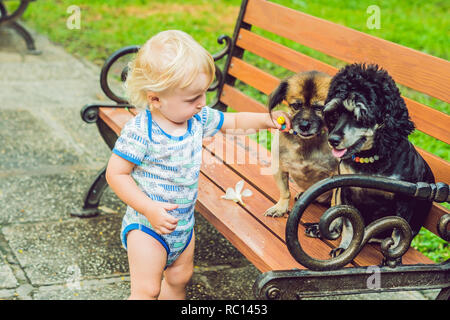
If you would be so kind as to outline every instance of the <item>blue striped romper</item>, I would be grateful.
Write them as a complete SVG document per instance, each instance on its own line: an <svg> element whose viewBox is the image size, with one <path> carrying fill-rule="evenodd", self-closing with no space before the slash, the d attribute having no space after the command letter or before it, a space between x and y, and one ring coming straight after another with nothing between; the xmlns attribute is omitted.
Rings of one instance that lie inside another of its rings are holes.
<svg viewBox="0 0 450 320"><path fill-rule="evenodd" d="M179 219L176 229L172 233L163 235L157 234L153 229L147 218L132 208L128 206L122 222L121 235L122 244L127 250L127 233L132 230L138 229L150 235L160 242L167 252L167 260L166 267L170 266L181 254L188 245L192 236L194 224L194 209L198 191L198 181L202 157L202 138L213 136L222 127L224 116L222 112L206 106L201 111L188 121L188 127L185 135L176 137L164 132L152 118L150 110L143 110L124 126L112 152L136 165L131 173L132 177L143 192L154 201L178 204L178 208L167 212Z"/></svg>

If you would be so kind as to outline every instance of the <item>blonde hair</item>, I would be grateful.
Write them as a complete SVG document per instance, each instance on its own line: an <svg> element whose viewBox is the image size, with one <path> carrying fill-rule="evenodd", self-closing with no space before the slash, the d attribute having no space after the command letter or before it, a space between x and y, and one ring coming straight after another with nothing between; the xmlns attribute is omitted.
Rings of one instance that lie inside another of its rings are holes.
<svg viewBox="0 0 450 320"><path fill-rule="evenodd" d="M150 91L157 93L176 88L184 88L190 85L199 74L203 72L207 74L210 78L209 87L214 79L215 69L214 61L210 53L199 44L189 35L183 31L175 30L167 30L159 33L152 37L140 48L134 60L129 63L129 70L125 84L125 89L130 103L136 107L141 108L146 108L148 104L147 99L147 92Z"/></svg>

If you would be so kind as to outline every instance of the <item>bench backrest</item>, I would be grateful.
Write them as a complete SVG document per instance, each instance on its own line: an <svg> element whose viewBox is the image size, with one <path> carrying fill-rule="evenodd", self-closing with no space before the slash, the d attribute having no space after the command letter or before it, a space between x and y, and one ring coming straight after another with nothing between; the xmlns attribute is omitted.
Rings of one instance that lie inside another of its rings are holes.
<svg viewBox="0 0 450 320"><path fill-rule="evenodd" d="M235 28L231 50L224 68L225 79L223 87L219 89L219 101L237 111L267 112L267 108L235 87L236 79L268 96L277 86L280 79L243 60L244 52L248 51L273 63L293 72L297 72L315 69L333 75L339 70L332 66L251 31L252 26L265 30L331 56L347 63L359 62L376 63L388 71L397 83L426 94L446 103L450 103L450 62L385 40L267 1L261 0L243 0ZM450 144L450 116L404 96L411 117L418 130L442 142L444 146ZM437 182L444 182L450 185L450 162L419 148L417 148L432 169ZM437 235L436 225L442 215L450 211L435 203L425 227Z"/></svg>

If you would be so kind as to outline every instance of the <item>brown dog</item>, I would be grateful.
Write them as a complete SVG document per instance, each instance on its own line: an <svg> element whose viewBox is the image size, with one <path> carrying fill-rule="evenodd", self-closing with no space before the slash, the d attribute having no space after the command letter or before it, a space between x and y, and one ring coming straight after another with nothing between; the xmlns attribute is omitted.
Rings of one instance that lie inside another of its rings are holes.
<svg viewBox="0 0 450 320"><path fill-rule="evenodd" d="M280 192L280 200L265 212L266 216L280 217L289 211L290 192L289 187L289 176L294 180L301 190L297 197L314 183L335 174L337 169L337 160L332 154L328 142L328 137L324 125L322 112L327 95L331 77L324 73L311 71L296 74L281 81L279 85L269 97L268 107L270 112L284 100L288 103L292 129L288 132L281 132L278 139L272 139L272 157L280 157L271 161L279 161L278 169L274 176ZM331 199L331 191L318 198L318 202L329 204ZM279 149L279 153L273 151Z"/></svg>

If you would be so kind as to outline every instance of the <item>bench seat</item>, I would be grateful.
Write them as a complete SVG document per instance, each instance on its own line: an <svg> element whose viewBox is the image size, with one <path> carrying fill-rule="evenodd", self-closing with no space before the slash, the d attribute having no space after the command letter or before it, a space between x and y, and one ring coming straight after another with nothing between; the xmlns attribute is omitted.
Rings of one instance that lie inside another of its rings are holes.
<svg viewBox="0 0 450 320"><path fill-rule="evenodd" d="M261 154L258 144L247 136L241 135L226 136L219 132L213 138L205 142L203 148L203 162L199 179L199 191L196 209L202 215L220 232L251 262L262 272L274 270L305 269L290 254L285 243L285 232L287 217L277 218L263 216L265 210L277 202L279 193L272 175L261 175L261 169L268 169L268 164L263 166L257 163L256 155ZM304 235L305 227L299 226L299 239L304 245L308 254L318 259L329 259L329 251L338 245L338 240L331 241L309 238ZM124 109L100 108L99 115L102 120L119 135L121 129L127 121L133 117L136 112L133 108L128 111ZM383 257L376 245L368 244L363 249L348 267L361 266L379 265ZM254 195L244 199L245 206L220 198L228 187L234 187L239 180L245 180L244 188L250 189ZM412 247L403 257L403 264L430 264L435 263ZM302 218L302 223L308 223L317 222L326 208L315 203L309 207ZM291 194L296 195L298 190L294 183L290 183ZM443 215L435 211L435 217L427 220L433 221ZM228 164L225 160L230 153L234 156ZM240 158L242 164L236 159L238 153L240 157L245 153L245 158ZM223 146L219 153L216 146ZM234 139L234 141L226 143L226 139ZM267 159L270 159L270 154L267 150Z"/></svg>

